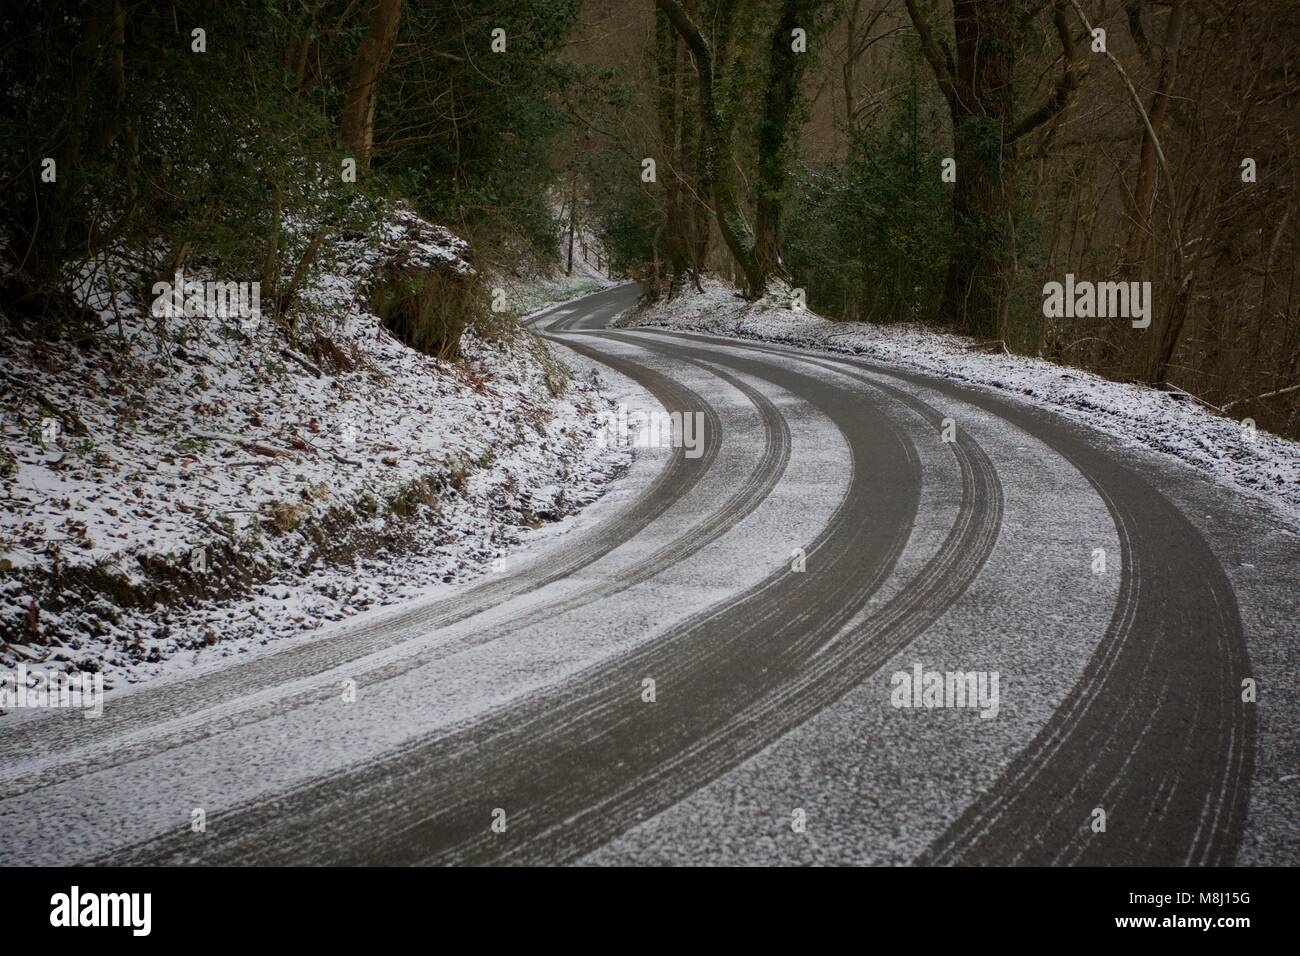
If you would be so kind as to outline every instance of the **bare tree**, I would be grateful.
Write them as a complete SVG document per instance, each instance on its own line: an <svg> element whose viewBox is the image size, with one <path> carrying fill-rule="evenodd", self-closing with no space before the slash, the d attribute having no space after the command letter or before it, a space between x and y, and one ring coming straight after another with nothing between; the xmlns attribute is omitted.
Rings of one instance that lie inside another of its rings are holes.
<svg viewBox="0 0 1300 956"><path fill-rule="evenodd" d="M1159 50L1157 79L1151 105L1147 113L1151 129L1144 132L1134 194L1134 218L1129 238L1129 249L1133 252L1144 239L1148 229L1156 170L1156 146L1163 128L1169 98L1176 77L1179 53L1186 16L1184 0L1173 0L1170 6L1164 41ZM1138 25L1134 38L1140 50L1145 50L1149 58L1150 48L1141 29L1139 16L1136 21ZM1134 11L1138 6L1136 0L1129 0L1130 18L1135 16Z"/></svg>

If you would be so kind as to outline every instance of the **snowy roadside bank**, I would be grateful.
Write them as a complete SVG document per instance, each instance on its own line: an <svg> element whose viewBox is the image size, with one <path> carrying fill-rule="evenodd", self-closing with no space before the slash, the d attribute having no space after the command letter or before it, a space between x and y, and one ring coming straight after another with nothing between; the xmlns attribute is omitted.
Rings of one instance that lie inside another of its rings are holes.
<svg viewBox="0 0 1300 956"><path fill-rule="evenodd" d="M1300 530L1300 444L1253 428L1252 424L1217 415L1184 396L1136 385L1109 381L1091 373L1028 357L973 351L970 340L954 335L908 328L832 322L806 311L792 311L789 297L771 294L753 304L740 299L732 287L716 279L705 279L703 294L691 291L626 316L616 324L625 327L646 326L778 343L805 349L862 356L885 363L991 389L1055 411L1130 444L1172 456L1227 485L1259 496L1274 505L1294 529Z"/></svg>
<svg viewBox="0 0 1300 956"><path fill-rule="evenodd" d="M131 284L98 268L81 277L83 300L103 321L103 331L77 343L6 336L0 363L0 666L103 672L106 685L140 680L320 627L480 575L534 531L592 502L628 464L629 453L599 441L605 404L590 376L572 377L533 334L501 327L466 330L454 362L415 351L391 335L367 302L375 268L392 259L466 271L465 245L449 233L398 210L367 237L339 241L299 293L301 318L319 348L305 354L271 325L190 315L157 316L120 295ZM507 290L512 313L600 287L587 275L568 280L518 280Z"/></svg>

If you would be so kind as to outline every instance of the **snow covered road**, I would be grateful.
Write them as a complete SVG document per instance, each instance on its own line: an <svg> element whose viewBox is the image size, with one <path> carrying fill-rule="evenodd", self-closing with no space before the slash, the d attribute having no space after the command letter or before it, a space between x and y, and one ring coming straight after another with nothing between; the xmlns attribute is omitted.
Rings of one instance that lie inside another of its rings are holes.
<svg viewBox="0 0 1300 956"><path fill-rule="evenodd" d="M35 715L0 729L0 862L17 863L959 863L1211 864L1296 862L1296 532L1255 502L1041 409L966 385L851 358L690 334L606 328L636 300L626 285L544 313L535 322L579 371L598 365L628 406L702 416L703 448L647 448L606 499L462 593L378 613L222 670L111 695L99 721L61 713ZM953 698L961 679L931 694L898 689L918 672L971 675L981 699Z"/></svg>

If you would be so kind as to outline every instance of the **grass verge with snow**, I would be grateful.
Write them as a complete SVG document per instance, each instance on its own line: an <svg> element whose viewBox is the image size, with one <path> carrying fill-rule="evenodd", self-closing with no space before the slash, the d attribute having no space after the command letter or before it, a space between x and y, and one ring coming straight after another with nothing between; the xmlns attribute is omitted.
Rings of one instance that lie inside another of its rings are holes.
<svg viewBox="0 0 1300 956"><path fill-rule="evenodd" d="M0 642L0 665L37 661L51 668L103 671L109 679L141 679L214 646L221 655L298 633L482 573L532 529L569 514L595 497L627 465L627 455L598 441L603 405L592 381L575 381L535 336L502 322L465 330L455 362L415 351L393 336L370 305L373 280L394 257L406 268L469 269L463 242L403 210L394 210L367 235L334 240L300 289L292 317L254 325L205 315L155 316L116 291L134 285L94 268L77 277L81 297L104 321L96 334L51 340L9 333L0 352Z"/></svg>
<svg viewBox="0 0 1300 956"><path fill-rule="evenodd" d="M1300 528L1300 445L1204 408L1189 397L1144 386L1107 380L1091 373L1028 357L980 351L969 338L917 328L832 321L793 307L789 290L774 287L768 295L752 303L742 299L732 285L708 278L702 294L691 290L628 315L617 324L627 327L643 325L777 343L805 349L862 356L886 364L988 388L1043 406L1133 445L1170 455L1226 484L1257 495L1275 505L1294 528Z"/></svg>

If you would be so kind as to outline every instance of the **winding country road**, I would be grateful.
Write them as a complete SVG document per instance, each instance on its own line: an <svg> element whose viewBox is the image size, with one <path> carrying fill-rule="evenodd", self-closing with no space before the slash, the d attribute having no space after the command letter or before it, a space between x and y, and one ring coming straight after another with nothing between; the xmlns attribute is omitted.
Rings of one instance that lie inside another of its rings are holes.
<svg viewBox="0 0 1300 956"><path fill-rule="evenodd" d="M677 863L1184 864L1291 863L1300 860L1295 833L1297 535L1260 504L1009 397L859 360L728 339L609 327L636 299L625 285L549 311L534 323L582 375L594 368L629 407L703 414L704 440L698 458L679 448L646 449L605 498L480 583L342 626L224 668L110 697L101 720L42 713L0 727L0 863L408 864ZM998 672L998 708L894 706L894 673ZM1257 683L1258 701L1243 701L1244 679ZM195 808L207 816L202 833L190 827Z"/></svg>

